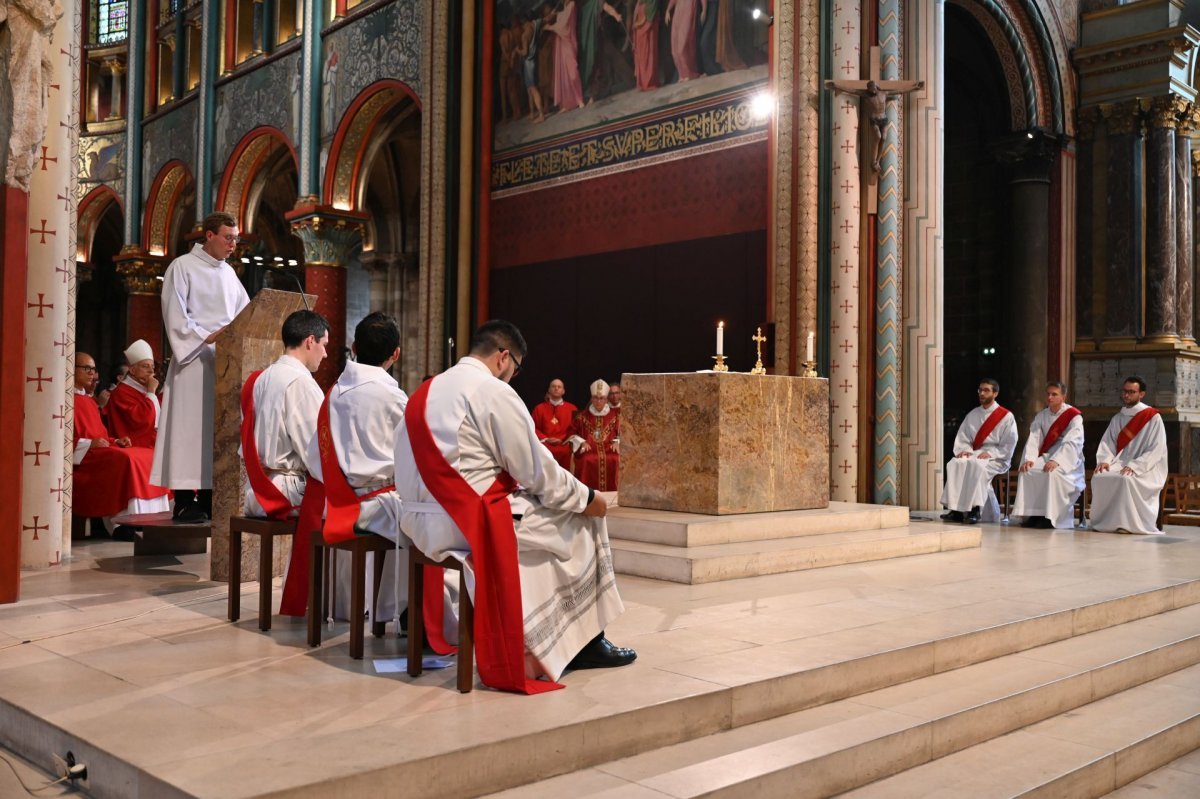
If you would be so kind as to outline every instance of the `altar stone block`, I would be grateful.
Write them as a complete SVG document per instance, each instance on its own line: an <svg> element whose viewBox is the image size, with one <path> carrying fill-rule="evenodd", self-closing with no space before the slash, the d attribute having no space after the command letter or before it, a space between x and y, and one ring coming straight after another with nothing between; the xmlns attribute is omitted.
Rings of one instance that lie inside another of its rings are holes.
<svg viewBox="0 0 1200 799"><path fill-rule="evenodd" d="M619 503L623 506L715 515L822 508L829 506L829 388L827 379L733 373L624 374L622 378Z"/></svg>

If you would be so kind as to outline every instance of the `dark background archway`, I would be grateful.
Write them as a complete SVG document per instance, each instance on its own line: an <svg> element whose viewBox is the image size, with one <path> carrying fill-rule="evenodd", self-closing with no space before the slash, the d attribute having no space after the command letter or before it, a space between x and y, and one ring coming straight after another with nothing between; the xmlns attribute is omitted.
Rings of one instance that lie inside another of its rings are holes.
<svg viewBox="0 0 1200 799"><path fill-rule="evenodd" d="M127 328L127 295L122 279L115 271L113 257L120 252L123 240L123 215L119 204L114 201L109 203L96 225L87 263L79 265L77 274L79 278L76 305L75 348L93 355L98 368L101 388L109 386L116 368L124 362L123 350L130 343L125 340Z"/></svg>

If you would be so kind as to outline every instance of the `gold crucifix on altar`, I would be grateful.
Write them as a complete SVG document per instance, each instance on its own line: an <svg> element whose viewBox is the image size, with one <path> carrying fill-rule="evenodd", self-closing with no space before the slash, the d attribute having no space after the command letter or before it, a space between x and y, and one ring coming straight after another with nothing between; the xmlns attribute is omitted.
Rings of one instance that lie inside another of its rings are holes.
<svg viewBox="0 0 1200 799"><path fill-rule="evenodd" d="M762 343L766 341L766 337L762 336L761 326L756 328L756 334L750 338L756 343L756 350L757 358L755 366L751 370L750 374L766 374L766 370L763 365L761 357L762 356L761 347Z"/></svg>

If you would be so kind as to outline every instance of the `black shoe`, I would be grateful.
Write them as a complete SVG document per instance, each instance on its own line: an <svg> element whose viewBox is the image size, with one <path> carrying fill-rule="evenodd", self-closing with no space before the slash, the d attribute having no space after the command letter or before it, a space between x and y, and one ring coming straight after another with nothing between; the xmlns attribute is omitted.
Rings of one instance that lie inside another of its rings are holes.
<svg viewBox="0 0 1200 799"><path fill-rule="evenodd" d="M951 510L944 514L942 514L940 518L944 521L956 522L961 523L964 519L963 512Z"/></svg>
<svg viewBox="0 0 1200 799"><path fill-rule="evenodd" d="M569 662L567 669L611 668L627 665L636 660L637 655L633 649L615 646L602 634L590 642Z"/></svg>
<svg viewBox="0 0 1200 799"><path fill-rule="evenodd" d="M1053 529L1054 525L1052 521L1046 517L1037 517L1035 527L1039 529Z"/></svg>
<svg viewBox="0 0 1200 799"><path fill-rule="evenodd" d="M210 521L209 517L200 507L197 503L193 503L175 511L173 515L174 522L181 524L202 524Z"/></svg>
<svg viewBox="0 0 1200 799"><path fill-rule="evenodd" d="M117 541L132 542L136 540L137 528L125 525L120 525L113 530L112 535L112 540Z"/></svg>
<svg viewBox="0 0 1200 799"><path fill-rule="evenodd" d="M970 510L965 519L965 523L970 524L975 524L979 522L981 518L981 511L980 507L976 506Z"/></svg>

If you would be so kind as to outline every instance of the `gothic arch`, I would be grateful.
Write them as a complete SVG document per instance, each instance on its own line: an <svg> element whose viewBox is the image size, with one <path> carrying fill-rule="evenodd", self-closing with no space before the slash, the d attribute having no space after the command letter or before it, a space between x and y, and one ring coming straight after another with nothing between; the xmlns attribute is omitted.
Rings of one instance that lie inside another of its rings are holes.
<svg viewBox="0 0 1200 799"><path fill-rule="evenodd" d="M78 216L76 251L76 261L81 263L89 261L95 236L101 220L115 202L118 211L123 217L124 209L120 197L109 186L101 185L89 192L79 204L77 212Z"/></svg>
<svg viewBox="0 0 1200 799"><path fill-rule="evenodd" d="M248 132L236 146L224 170L216 201L216 207L235 216L242 231L248 231L252 226L252 220L248 218L249 204L253 182L263 166L283 149L288 149L294 166L298 164L295 149L290 140L279 129L269 126L260 126Z"/></svg>
<svg viewBox="0 0 1200 799"><path fill-rule="evenodd" d="M163 165L153 183L147 200L143 230L143 246L147 253L156 256L164 256L169 254L173 224L179 206L187 190L193 183L193 176L181 160L174 159Z"/></svg>
<svg viewBox="0 0 1200 799"><path fill-rule="evenodd" d="M370 163L369 152L371 147L378 145L375 129L394 107L403 104L411 105L411 111L420 112L420 101L415 91L401 81L386 79L372 84L363 90L350 105L339 125L330 148L330 153L325 171L325 184L323 190L323 202L341 210L362 210L366 182L365 167Z"/></svg>

